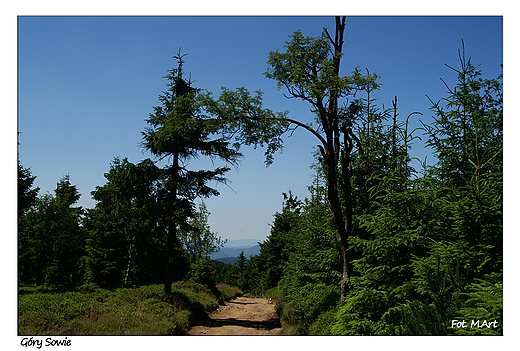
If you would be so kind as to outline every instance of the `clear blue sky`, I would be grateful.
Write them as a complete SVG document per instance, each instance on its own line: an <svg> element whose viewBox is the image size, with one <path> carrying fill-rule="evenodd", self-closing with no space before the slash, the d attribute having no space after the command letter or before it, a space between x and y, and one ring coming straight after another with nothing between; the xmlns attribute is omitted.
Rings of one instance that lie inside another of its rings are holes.
<svg viewBox="0 0 520 351"><path fill-rule="evenodd" d="M165 88L166 80L162 78L175 64L172 58L182 46L182 53L187 53L185 70L196 86L218 94L221 86L233 89L243 86L251 91L263 90L265 107L278 111L288 110L290 117L306 122L313 118L306 103L284 99L275 82L264 79L268 52L282 48L291 33L299 29L307 36L319 36L324 26L334 32L334 17L280 17L20 17L18 21L18 104L19 152L22 165L31 169L41 194L53 191L59 179L68 173L82 195L79 204L87 209L95 206L89 192L105 182L104 174L115 156L127 157L133 163L152 156L140 149L141 133L146 126L145 120L159 102L158 97ZM473 63L479 64L484 78L495 78L500 74L503 55L502 17L354 17L347 18L341 74L347 75L356 65L380 76L381 90L376 94L379 106L390 107L393 96L397 95L401 119L415 111L423 113L422 120L427 123L432 120L427 95L436 101L447 94L440 77L453 86L457 76L444 64L456 66L462 38ZM318 140L303 130L297 130L291 138L287 138L283 154L276 154L274 164L266 169L263 160L263 151L243 148L244 158L239 171L228 172L231 188L218 184L221 196L205 200L210 212L211 228L224 238L233 239L251 238L263 241L269 232L274 213L281 209L282 193L291 190L300 198L308 196L307 187L311 182L312 151ZM417 143L411 154L422 159L430 153Z"/></svg>

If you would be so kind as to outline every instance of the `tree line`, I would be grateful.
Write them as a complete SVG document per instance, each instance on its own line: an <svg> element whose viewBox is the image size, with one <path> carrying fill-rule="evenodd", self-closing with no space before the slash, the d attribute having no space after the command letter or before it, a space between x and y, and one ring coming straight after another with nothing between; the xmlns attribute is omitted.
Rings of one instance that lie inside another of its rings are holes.
<svg viewBox="0 0 520 351"><path fill-rule="evenodd" d="M107 183L91 192L96 204L92 210L75 207L80 195L68 176L59 181L54 195L37 196L38 189L31 188L35 177L19 164L19 282L25 284L46 284L69 288L117 287L161 282L169 294L172 281L190 278L211 285L217 282L234 284L251 293L277 295L279 314L301 334L394 335L502 333L502 149L502 79L482 79L480 70L465 55L464 47L459 51L458 68L449 67L457 77L456 87L446 86L448 95L438 101L430 99L433 122L411 131L409 126L415 112L400 120L396 96L390 109L379 108L372 94L380 88L376 75L357 67L347 76L339 75L346 17L337 17L333 36L325 29L319 38L306 37L298 30L287 41L284 52L271 51L265 76L278 82L290 98L305 100L316 117L314 123L303 123L263 107L261 92L223 88L218 97L194 86L183 75L184 55L176 54L177 67L167 72L167 89L159 98L161 104L149 115L141 146L155 157L133 165L127 159L115 158L105 176ZM195 199L219 195L210 182L225 182L229 166L238 166L241 145L265 147L266 165L274 162L274 154L283 146L283 135L299 128L316 136L315 164L315 182L309 186L310 197L302 200L285 193L281 212L275 214L270 235L261 245L261 253L247 260L242 254L233 266L219 265L209 260L209 254L224 244L207 226L207 209L202 205L197 211ZM420 172L412 167L411 146L421 131L436 160L434 165L423 164ZM452 329L451 319L499 320L497 328ZM209 170L191 170L189 160L203 157L220 160L226 165Z"/></svg>

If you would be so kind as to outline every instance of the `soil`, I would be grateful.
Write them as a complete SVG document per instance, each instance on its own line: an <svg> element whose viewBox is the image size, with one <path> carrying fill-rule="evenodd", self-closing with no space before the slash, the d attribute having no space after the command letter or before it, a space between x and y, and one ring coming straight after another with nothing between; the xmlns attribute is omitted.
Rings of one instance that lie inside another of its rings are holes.
<svg viewBox="0 0 520 351"><path fill-rule="evenodd" d="M201 325L193 327L187 335L283 335L283 331L277 314L274 309L274 305L269 299L248 297L239 297L227 302L209 315L207 320Z"/></svg>

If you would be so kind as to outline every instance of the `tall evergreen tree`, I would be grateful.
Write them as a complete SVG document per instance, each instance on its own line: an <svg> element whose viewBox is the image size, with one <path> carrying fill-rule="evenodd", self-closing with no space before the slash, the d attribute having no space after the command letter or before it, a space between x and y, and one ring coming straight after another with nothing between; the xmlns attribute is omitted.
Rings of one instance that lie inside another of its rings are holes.
<svg viewBox="0 0 520 351"><path fill-rule="evenodd" d="M36 177L32 175L30 169L23 167L18 160L18 216L21 217L25 211L35 204L39 190L41 190L37 187L32 189L34 181Z"/></svg>
<svg viewBox="0 0 520 351"><path fill-rule="evenodd" d="M190 230L187 218L194 218L194 199L199 196L219 195L216 190L208 186L209 181L225 182L224 174L228 171L230 167L219 167L213 170L192 171L187 168L190 159L199 156L222 159L229 164L236 165L240 154L230 146L228 140L219 136L222 124L210 114L205 113L204 107L199 98L200 90L192 87L191 82L184 78L183 73L184 55L179 54L173 57L177 60L178 67L171 70L165 78L168 79L168 90L160 96L161 106L154 107L154 112L146 121L150 126L143 133L143 147L150 152L159 160L168 159L169 163L162 170L163 189L159 194L159 200L165 210L163 217L165 219L167 255L165 283L165 293L171 292L174 252L175 248L179 243L178 234L179 227Z"/></svg>
<svg viewBox="0 0 520 351"><path fill-rule="evenodd" d="M457 74L457 85L452 89L443 81L448 91L448 96L437 102L432 102L431 110L435 113L434 122L427 127L429 145L438 159L438 163L431 169L442 183L452 187L465 185L471 178L501 172L503 165L502 153L503 143L503 103L501 75L496 79L482 79L480 70L471 63L471 58L466 59L464 47L462 42L462 51L459 50L458 68L447 66Z"/></svg>
<svg viewBox="0 0 520 351"><path fill-rule="evenodd" d="M95 208L89 211L85 226L89 229L86 249L87 253L83 258L86 285L95 284L107 287L112 287L129 284L158 282L156 259L164 254L161 250L161 243L166 240L160 236L158 228L160 210L156 202L156 195L159 170L149 158L137 164L133 164L126 159L115 157L109 171L104 175L108 182L104 185L96 187L92 194L93 199L97 201Z"/></svg>
<svg viewBox="0 0 520 351"><path fill-rule="evenodd" d="M74 207L80 196L77 187L70 184L70 176L67 175L58 181L55 195L46 194L38 198L34 207L29 210L22 220L19 233L19 265L20 281L26 283L45 284L49 286L70 288L75 286L80 282L79 261L83 254L84 242L84 232L81 225L83 211L81 207Z"/></svg>
<svg viewBox="0 0 520 351"><path fill-rule="evenodd" d="M353 240L354 244L364 255L353 265L359 276L351 282L351 291L338 311L332 333L356 335L393 334L426 335L467 334L500 334L501 329L471 330L459 330L451 327L449 321L453 319L477 319L479 315L502 324L502 156L502 90L500 80L484 80L462 51L459 56L458 84L452 89L447 84L448 96L432 106L434 123L424 126L429 144L438 158L438 162L426 170L424 177L406 181L406 188L394 187L393 177L386 177L382 183L374 185L370 190L375 196L377 205L360 218L361 224L370 234L370 238Z"/></svg>

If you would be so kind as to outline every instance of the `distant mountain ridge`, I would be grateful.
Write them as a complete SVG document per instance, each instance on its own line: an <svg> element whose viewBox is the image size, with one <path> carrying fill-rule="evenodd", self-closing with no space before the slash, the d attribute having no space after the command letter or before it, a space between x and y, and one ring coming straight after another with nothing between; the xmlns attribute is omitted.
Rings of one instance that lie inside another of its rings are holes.
<svg viewBox="0 0 520 351"><path fill-rule="evenodd" d="M226 248L247 248L252 247L258 245L259 242L263 242L263 240L255 239L237 239L229 240L229 238L224 246Z"/></svg>
<svg viewBox="0 0 520 351"><path fill-rule="evenodd" d="M238 259L237 257L222 257L224 258L220 258L213 261L215 261L223 264L234 265Z"/></svg>
<svg viewBox="0 0 520 351"><path fill-rule="evenodd" d="M256 255L260 253L260 247L257 243L261 240L251 239L241 239L239 240L229 240L218 252L210 254L210 259L216 260L225 263L229 264L233 264L236 260L240 253L243 252L246 258Z"/></svg>

